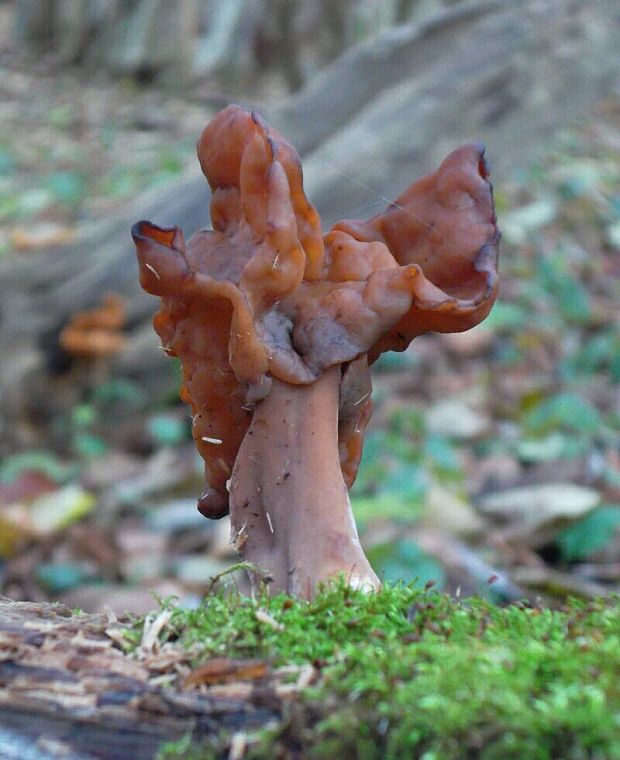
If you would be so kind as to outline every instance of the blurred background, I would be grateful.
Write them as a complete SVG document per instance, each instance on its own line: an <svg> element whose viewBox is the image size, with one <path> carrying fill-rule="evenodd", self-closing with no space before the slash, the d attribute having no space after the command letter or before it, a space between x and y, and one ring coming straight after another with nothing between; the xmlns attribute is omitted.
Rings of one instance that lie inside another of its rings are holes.
<svg viewBox="0 0 620 760"><path fill-rule="evenodd" d="M454 594L482 594L499 602L538 597L557 604L568 595L587 597L620 592L620 4L614 0L203 0L2 0L0 9L0 594L23 600L59 599L85 610L145 611L156 605L153 596L177 595L183 604L197 604L213 576L234 562L227 521L208 522L194 508L202 486L202 467L191 442L189 409L178 401L179 369L160 349L149 322L158 302L140 291L129 228L139 218L183 226L186 235L208 224L208 189L195 160L194 143L207 121L231 100L257 109L301 152L307 192L327 226L342 216L369 218L462 142L481 140L487 145L502 235L501 297L486 322L465 335L424 335L403 354L385 354L374 368L375 409L352 499L366 552L383 578L430 581Z"/></svg>

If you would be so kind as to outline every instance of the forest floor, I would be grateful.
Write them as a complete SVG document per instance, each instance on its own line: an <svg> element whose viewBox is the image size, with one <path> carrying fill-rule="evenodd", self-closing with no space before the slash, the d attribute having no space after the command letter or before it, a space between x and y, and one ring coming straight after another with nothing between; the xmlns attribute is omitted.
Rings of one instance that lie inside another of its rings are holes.
<svg viewBox="0 0 620 760"><path fill-rule="evenodd" d="M367 554L383 578L430 581L456 595L482 594L499 601L525 597L558 601L569 595L588 597L620 591L620 103L610 98L578 125L559 131L536 162L515 171L511 182L495 190L502 235L502 295L486 323L463 335L419 337L406 353L384 356L375 368L375 407L360 474L351 495ZM196 513L195 498L201 489L201 467L191 441L188 409L178 402L174 382L164 398L151 399L130 379L113 375L84 383L77 373L66 380L82 383L74 407L39 431L42 444L13 452L0 463L0 592L15 599L58 600L85 610L147 611L155 605L152 593L178 596L183 605L194 606L209 587L211 577L234 562L226 520L211 523ZM193 164L195 138L217 107L218 97L179 96L130 84L87 84L72 76L12 68L0 83L0 256L30 256L55 243L70 240L80 225L113 213L143 190L179 175Z"/></svg>

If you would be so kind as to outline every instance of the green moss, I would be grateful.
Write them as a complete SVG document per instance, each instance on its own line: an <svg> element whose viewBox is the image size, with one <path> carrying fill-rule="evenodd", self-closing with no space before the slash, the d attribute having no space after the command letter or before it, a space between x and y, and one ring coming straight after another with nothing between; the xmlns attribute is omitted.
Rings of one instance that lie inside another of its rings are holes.
<svg viewBox="0 0 620 760"><path fill-rule="evenodd" d="M198 609L175 609L164 637L175 640L188 647L199 646L204 656L252 657L267 658L276 665L287 663L300 663L317 660L334 659L342 646L365 643L371 633L381 630L386 637L395 638L410 631L411 625L407 619L407 609L419 599L422 591L411 586L387 586L381 593L369 595L354 591L343 584L336 584L320 593L312 602L295 601L284 594L272 598L261 594L255 599L236 593L217 593L209 595ZM273 619L284 626L282 632L256 618L256 612L259 608L267 611Z"/></svg>
<svg viewBox="0 0 620 760"><path fill-rule="evenodd" d="M313 602L292 601L285 596L251 599L238 595L212 594L198 610L175 610L165 637L189 646L199 645L204 656L263 657L275 664L313 662L320 665L321 679L293 702L281 726L250 737L246 758L361 758L365 760L419 757L429 760L460 758L543 760L554 758L614 760L620 758L620 600L574 601L559 611L517 604L502 609L480 600L454 601L442 595L405 585L387 586L378 594L364 595L339 584L322 592ZM186 741L169 746L159 754L162 758L226 758L228 739L224 736L198 749ZM281 631L255 618L259 606L283 626Z"/></svg>

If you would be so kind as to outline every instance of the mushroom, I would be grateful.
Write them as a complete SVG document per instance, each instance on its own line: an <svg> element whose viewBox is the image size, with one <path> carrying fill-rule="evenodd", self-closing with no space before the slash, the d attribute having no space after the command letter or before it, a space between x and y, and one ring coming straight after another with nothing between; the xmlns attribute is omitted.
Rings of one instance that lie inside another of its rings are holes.
<svg viewBox="0 0 620 760"><path fill-rule="evenodd" d="M447 157L436 172L411 185L385 212L367 221L340 221L323 237L318 215L303 192L301 163L295 150L257 114L231 104L204 129L197 146L199 161L212 190L211 211L213 230L199 230L186 245L180 228L162 228L143 220L133 227L143 289L162 298L153 324L167 353L181 358L183 370L181 397L192 406L194 439L205 462L206 486L198 507L207 517L218 518L231 511L232 540L243 557L268 572L271 590L311 598L319 583L342 573L351 585L371 589L380 585L361 548L348 496L360 462L364 430L372 411L369 365L385 350L403 351L414 337L429 331L462 332L486 317L497 295L498 233L483 146L466 144Z"/></svg>
<svg viewBox="0 0 620 760"><path fill-rule="evenodd" d="M126 310L123 298L115 293L109 293L104 297L102 306L75 313L69 322L61 331L59 337L59 345L68 354L75 357L97 360L115 355L126 346L126 338L121 332L126 320Z"/></svg>

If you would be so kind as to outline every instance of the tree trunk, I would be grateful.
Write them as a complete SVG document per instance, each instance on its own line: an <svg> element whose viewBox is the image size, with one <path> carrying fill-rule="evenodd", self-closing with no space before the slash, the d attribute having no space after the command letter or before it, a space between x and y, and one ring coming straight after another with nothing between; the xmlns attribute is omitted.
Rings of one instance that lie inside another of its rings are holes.
<svg viewBox="0 0 620 760"><path fill-rule="evenodd" d="M84 64L94 69L152 79L159 76L181 82L190 75L193 62L191 54L193 41L195 37L198 5L195 0L25 0L17 5L15 28L20 48L36 55L48 55L63 64Z"/></svg>

